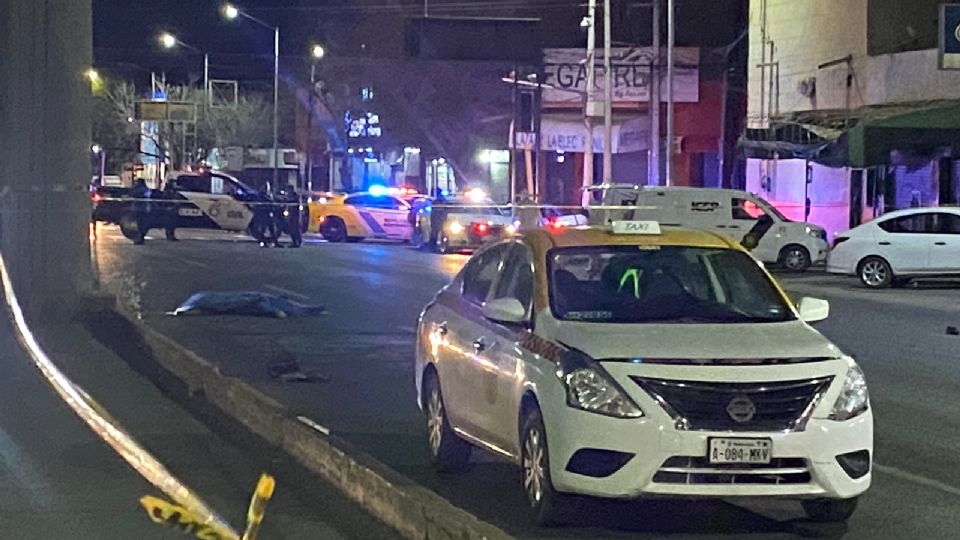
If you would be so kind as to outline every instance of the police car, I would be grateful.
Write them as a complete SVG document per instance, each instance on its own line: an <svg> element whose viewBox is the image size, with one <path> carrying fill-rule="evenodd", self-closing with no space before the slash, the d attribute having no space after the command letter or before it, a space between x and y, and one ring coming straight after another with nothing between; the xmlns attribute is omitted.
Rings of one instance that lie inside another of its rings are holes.
<svg viewBox="0 0 960 540"><path fill-rule="evenodd" d="M414 220L414 228L411 241L421 249L441 253L478 249L485 245L516 233L517 227L512 216L502 210L487 199L481 199L465 197L455 197L437 201L430 201L417 210Z"/></svg>
<svg viewBox="0 0 960 540"><path fill-rule="evenodd" d="M843 521L853 513L858 498L871 484L873 418L863 373L855 361L808 324L828 317L828 302L807 297L795 305L758 262L733 240L707 232L662 228L655 222L613 222L609 228L540 229L490 246L474 255L454 280L423 310L418 327L415 382L419 405L425 413L430 454L435 467L449 471L463 468L473 448L482 448L510 459L522 468L522 486L536 521L551 524L569 510L571 493L622 500L647 496L708 497L772 497L798 499L812 520Z"/></svg>
<svg viewBox="0 0 960 540"><path fill-rule="evenodd" d="M347 195L332 195L309 203L310 222L308 228L309 232L318 232L329 242L357 242L369 238L409 241L412 228L408 220L410 209L409 204L397 196L375 190Z"/></svg>
<svg viewBox="0 0 960 540"><path fill-rule="evenodd" d="M162 190L139 189L135 187L127 190L106 192L98 190L92 194L94 220L118 224L123 235L136 243L142 243L150 228L166 229L169 239L173 239L173 231L179 228L218 229L248 233L259 241L274 241L283 227L285 218L298 203L296 197L286 200L277 195L270 196L246 185L231 176L216 172L199 173L173 173Z"/></svg>

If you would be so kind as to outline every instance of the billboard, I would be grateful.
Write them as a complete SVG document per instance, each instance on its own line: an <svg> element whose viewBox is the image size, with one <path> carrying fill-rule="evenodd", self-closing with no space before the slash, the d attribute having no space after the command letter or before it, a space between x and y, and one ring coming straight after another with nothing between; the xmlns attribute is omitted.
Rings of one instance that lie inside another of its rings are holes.
<svg viewBox="0 0 960 540"><path fill-rule="evenodd" d="M545 107L569 106L582 108L587 86L587 62L585 49L579 48L549 49L544 49L545 88L543 95ZM612 63L613 99L615 105L632 105L650 102L651 61L654 55L651 47L629 47L611 49ZM680 102L694 103L699 101L699 50L695 48L676 48L674 53L675 65L674 83L675 87L675 101ZM602 101L604 93L603 66L603 49L597 49L596 56L595 91L597 99ZM661 93L664 102L666 98L666 68L661 73L662 82Z"/></svg>
<svg viewBox="0 0 960 540"><path fill-rule="evenodd" d="M941 4L939 23L939 69L952 70L960 69L960 4Z"/></svg>

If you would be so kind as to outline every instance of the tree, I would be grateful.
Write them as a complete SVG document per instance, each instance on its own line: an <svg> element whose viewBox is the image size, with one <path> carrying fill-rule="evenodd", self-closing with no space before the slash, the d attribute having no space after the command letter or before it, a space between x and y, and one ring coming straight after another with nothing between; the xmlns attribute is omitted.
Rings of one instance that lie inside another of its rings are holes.
<svg viewBox="0 0 960 540"><path fill-rule="evenodd" d="M106 171L119 172L125 163L131 163L139 152L140 123L134 121L137 93L134 84L124 81L115 82L109 81L94 95L92 134L92 142L102 147L106 155Z"/></svg>
<svg viewBox="0 0 960 540"><path fill-rule="evenodd" d="M251 92L241 94L234 106L208 108L204 112L202 90L191 86L168 85L165 90L168 101L196 102L198 109L197 125L161 122L158 131L159 144L176 165L206 155L194 156L196 150L207 151L211 148L229 146L264 147L272 145L272 108L265 94ZM95 95L92 141L104 149L107 158L106 170L118 173L125 164L132 163L140 153L141 141L141 125L135 118L135 103L144 98L134 85L127 81L106 81Z"/></svg>

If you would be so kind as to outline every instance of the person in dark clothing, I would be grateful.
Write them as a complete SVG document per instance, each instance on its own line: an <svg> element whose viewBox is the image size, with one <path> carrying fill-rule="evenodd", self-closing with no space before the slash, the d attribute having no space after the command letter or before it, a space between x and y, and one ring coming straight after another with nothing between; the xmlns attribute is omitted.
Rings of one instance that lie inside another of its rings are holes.
<svg viewBox="0 0 960 540"><path fill-rule="evenodd" d="M166 218L165 229L165 236L168 241L178 241L175 234L175 225L171 215L167 215L167 212L163 212ZM163 189L162 196L163 200L171 201L176 198L176 191L173 182L167 182ZM174 210L176 205L169 203L165 203L167 209Z"/></svg>
<svg viewBox="0 0 960 540"><path fill-rule="evenodd" d="M133 181L129 194L135 201L133 206L135 219L136 233L133 239L134 244L139 245L143 244L150 227L150 219L149 215L151 208L148 201L144 200L149 198L150 191L144 179L138 178Z"/></svg>

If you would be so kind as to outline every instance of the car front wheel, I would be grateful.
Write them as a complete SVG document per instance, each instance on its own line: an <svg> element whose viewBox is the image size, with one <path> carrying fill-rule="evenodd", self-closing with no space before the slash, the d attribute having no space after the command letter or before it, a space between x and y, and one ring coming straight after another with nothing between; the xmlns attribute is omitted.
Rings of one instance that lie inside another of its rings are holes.
<svg viewBox="0 0 960 540"><path fill-rule="evenodd" d="M888 287L894 282L894 277L892 269L887 261L880 257L872 256L863 260L858 267L858 275L861 281L866 287L876 289Z"/></svg>
<svg viewBox="0 0 960 540"><path fill-rule="evenodd" d="M435 373L428 375L424 383L425 407L428 441L431 454L431 462L438 471L445 472L456 472L464 469L468 463L471 450L471 446L454 432L448 420L446 409L438 378Z"/></svg>
<svg viewBox="0 0 960 540"><path fill-rule="evenodd" d="M850 518L856 509L858 500L857 498L852 498L848 499L823 499L803 500L802 505L809 518L815 521L822 522L843 522Z"/></svg>
<svg viewBox="0 0 960 540"><path fill-rule="evenodd" d="M569 497L556 491L553 487L550 472L549 450L541 412L535 408L528 412L523 420L521 432L521 450L522 484L533 517L537 524L547 526L559 524L566 513L569 502Z"/></svg>

